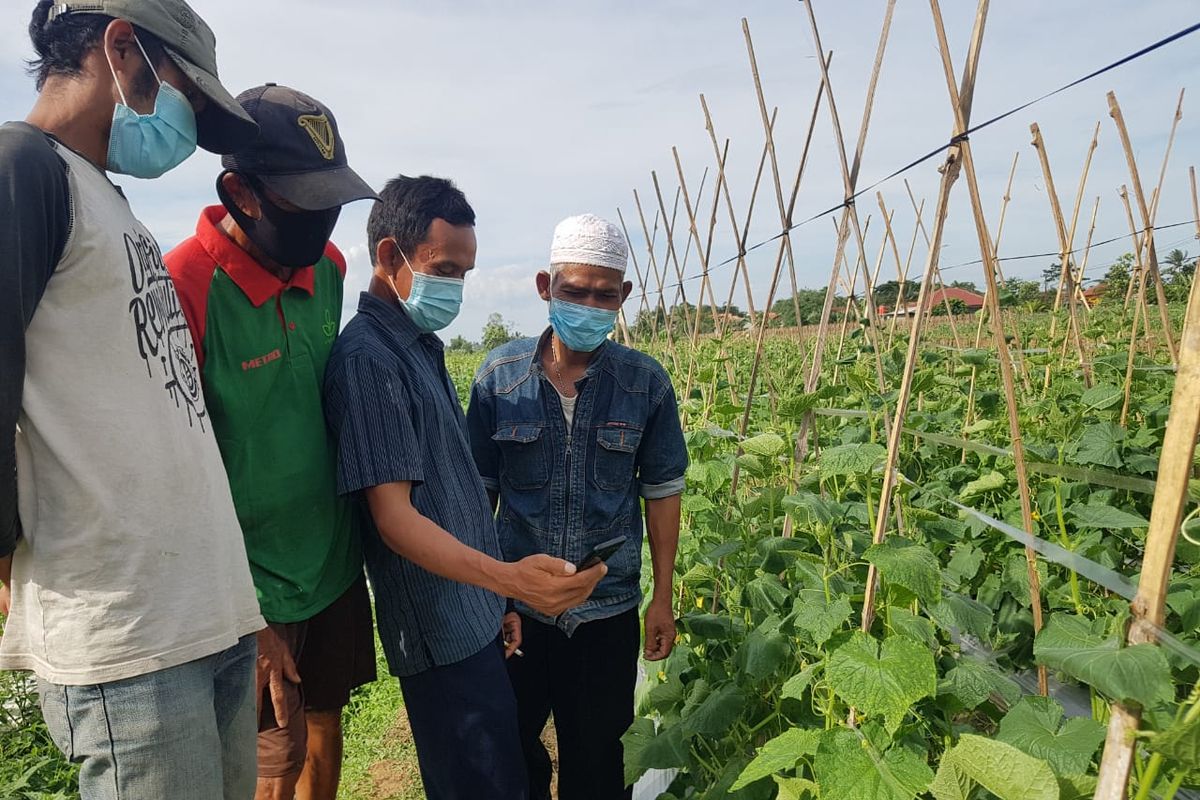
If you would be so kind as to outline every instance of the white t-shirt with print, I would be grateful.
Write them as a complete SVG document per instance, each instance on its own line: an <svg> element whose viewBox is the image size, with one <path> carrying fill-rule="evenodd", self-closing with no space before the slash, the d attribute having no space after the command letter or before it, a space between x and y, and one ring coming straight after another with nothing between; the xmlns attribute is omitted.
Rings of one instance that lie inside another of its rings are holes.
<svg viewBox="0 0 1200 800"><path fill-rule="evenodd" d="M263 627L228 482L207 414L191 337L156 241L133 215L124 197L93 164L59 144L55 147L67 165L73 218L63 255L26 330L26 373L17 440L18 496L23 535L13 555L12 607L0 645L0 669L32 670L48 682L72 685L104 683L175 666L230 648L239 638Z"/></svg>

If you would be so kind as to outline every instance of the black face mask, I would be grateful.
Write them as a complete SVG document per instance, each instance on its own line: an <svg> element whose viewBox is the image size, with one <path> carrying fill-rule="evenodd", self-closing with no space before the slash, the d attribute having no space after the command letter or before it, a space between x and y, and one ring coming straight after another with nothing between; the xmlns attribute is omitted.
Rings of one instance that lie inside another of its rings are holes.
<svg viewBox="0 0 1200 800"><path fill-rule="evenodd" d="M222 183L223 173L217 180L218 195L225 208L248 238L268 257L283 267L300 268L313 265L321 259L340 214L341 207L317 211L286 211L270 201L260 184L252 178L243 176L258 198L262 214L257 220L246 215L231 198Z"/></svg>

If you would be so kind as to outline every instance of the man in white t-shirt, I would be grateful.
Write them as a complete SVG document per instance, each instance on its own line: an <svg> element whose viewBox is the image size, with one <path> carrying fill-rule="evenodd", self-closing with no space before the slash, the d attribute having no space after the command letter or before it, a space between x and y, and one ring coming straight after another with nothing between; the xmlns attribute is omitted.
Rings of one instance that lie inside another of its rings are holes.
<svg viewBox="0 0 1200 800"><path fill-rule="evenodd" d="M249 800L255 789L255 636L263 625L228 484L205 405L191 336L158 246L106 173L155 178L182 162L199 146L218 152L232 152L254 141L258 128L217 80L213 32L183 0L92 0L86 3L39 1L28 30L38 57L32 65L40 95L26 121L0 125L0 586L0 612L8 614L0 644L0 669L31 670L37 675L43 715L56 744L80 769L80 795L91 799Z"/></svg>

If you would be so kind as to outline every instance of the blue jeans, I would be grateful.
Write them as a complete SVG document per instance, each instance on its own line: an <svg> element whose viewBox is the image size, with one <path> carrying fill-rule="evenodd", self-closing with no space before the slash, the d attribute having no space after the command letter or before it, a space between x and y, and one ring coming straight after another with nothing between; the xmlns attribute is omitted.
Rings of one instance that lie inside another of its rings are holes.
<svg viewBox="0 0 1200 800"><path fill-rule="evenodd" d="M81 765L79 782L82 800L251 800L256 786L256 712L255 681L256 637L249 634L228 650L182 665L123 680L94 685L67 686L38 681L42 712L54 742L71 762Z"/></svg>

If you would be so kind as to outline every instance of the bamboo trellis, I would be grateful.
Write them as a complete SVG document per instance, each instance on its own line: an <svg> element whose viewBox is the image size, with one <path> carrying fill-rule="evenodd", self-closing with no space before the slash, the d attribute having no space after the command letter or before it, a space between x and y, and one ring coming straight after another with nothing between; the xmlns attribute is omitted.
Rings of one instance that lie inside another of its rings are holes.
<svg viewBox="0 0 1200 800"><path fill-rule="evenodd" d="M827 374L823 360L829 352L842 353L850 324L862 323L880 393L888 398L882 416L887 445L871 537L876 544L900 527L896 474L906 418L914 399L913 383L934 288L945 286L939 261L946 234L951 190L960 177L966 183L985 285L984 305L975 320L974 349L985 347L985 325L999 370L1024 531L1037 535L1020 418L1020 404L1036 396L1025 363L1021 317L1002 310L1000 249L1019 159L1013 156L994 234L986 221L969 129L989 0L979 0L963 68L956 75L938 0L929 3L954 122L930 216L904 180L915 219L907 257L902 258L893 215L879 190L875 197L884 223L877 250L868 255L867 224L861 223L855 199L875 95L895 5L887 0L858 135L852 154L843 133L830 76L831 53L824 49L812 2L804 3L818 60L819 82L791 195L785 194L777 149L779 108L768 109L748 21L742 24L763 140L744 220L737 215L730 187L730 140L719 140L708 101L699 96L716 175L705 228L699 199L691 199L678 149L671 150L686 218L688 245L681 260L675 244L676 216L669 213L657 172L650 172L658 207L652 232L634 191L648 258L646 269L634 268L642 292L638 313L651 315L650 339L662 319L668 353L691 393L704 312L710 314L731 395L743 401L736 434L747 438L761 380L774 408L778 380L764 374L764 347L772 322L786 265L798 337L805 337L799 299L801 261L793 238L794 212L822 103L828 108L842 181L832 260L818 324L810 339L796 339L805 373L802 391L811 395ZM1152 641L1163 616L1163 603L1180 512L1186 500L1187 468L1200 423L1200 310L1191 292L1186 322L1177 348L1153 237L1172 145L1182 110L1181 94L1156 187L1143 187L1127 129L1114 94L1107 99L1129 171L1129 192L1122 192L1135 268L1127 295L1134 304L1121 422L1128 418L1135 353L1152 314L1145 294L1154 290L1161 341L1147 337L1141 349L1152 354L1158 344L1179 369L1138 597L1129 641ZM1086 387L1094 382L1085 327L1092 312L1083 288L1097 227L1100 195L1092 204L1082 248L1075 248L1101 125L1092 130L1069 214L1061 205L1041 129L1035 122L1030 128L1055 230L1059 270L1041 391L1049 387L1050 363L1072 350ZM1137 710L1114 705L1097 798L1123 798L1132 756L1131 732L1139 725ZM911 283L909 269L921 238L927 246L915 301L917 312L904 330L894 314L888 325L881 324L874 294L885 259L895 264L898 307L904 307ZM733 374L725 344L737 335L728 317L740 282L749 316L753 355L748 374ZM774 193L780 234L753 247L748 239L763 176ZM751 251L776 241L768 291L760 303L753 291ZM1034 632L1042 629L1042 602L1037 553L1025 547ZM808 412L794 435L791 481L806 459L816 424ZM886 375L881 357L897 335L908 336L899 379ZM723 204L735 255L715 264L713 245ZM864 631L872 628L878 573L873 565L869 569L860 624ZM720 305L714 286L715 269L731 264L727 299ZM974 418L978 371L972 367L962 434ZM687 337L673 335L675 311L666 301L668 291L681 303ZM1200 201L1193 168L1189 174L1196 237L1200 240ZM953 312L947 319L956 349L964 347ZM688 304L684 283L698 280L696 305ZM687 255L695 249L700 274L687 276ZM734 463L730 508L739 492L739 465ZM1066 304L1065 334L1057 335L1058 309ZM654 241L660 225L666 240L657 256ZM841 309L840 330L834 343L834 307ZM1047 693L1046 669L1039 666L1039 691ZM785 514L783 533L790 536L793 516ZM668 286L667 273L672 270L677 282ZM832 371L835 386L840 374L836 363Z"/></svg>

